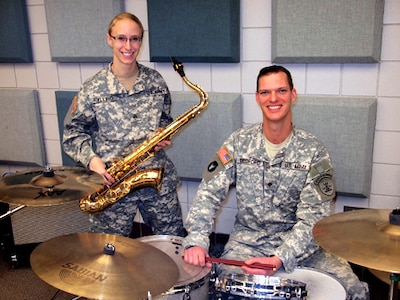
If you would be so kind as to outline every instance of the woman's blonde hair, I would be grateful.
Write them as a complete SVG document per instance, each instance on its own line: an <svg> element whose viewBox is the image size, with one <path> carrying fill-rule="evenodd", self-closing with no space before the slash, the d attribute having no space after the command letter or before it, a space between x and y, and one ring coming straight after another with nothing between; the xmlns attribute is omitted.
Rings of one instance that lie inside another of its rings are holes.
<svg viewBox="0 0 400 300"><path fill-rule="evenodd" d="M124 12L117 15L113 18L109 24L108 29L108 34L111 35L111 33L112 29L119 20L128 19L132 20L133 21L138 24L141 30L142 34L141 33L141 38L143 38L144 29L142 24L138 17L132 14L127 12Z"/></svg>

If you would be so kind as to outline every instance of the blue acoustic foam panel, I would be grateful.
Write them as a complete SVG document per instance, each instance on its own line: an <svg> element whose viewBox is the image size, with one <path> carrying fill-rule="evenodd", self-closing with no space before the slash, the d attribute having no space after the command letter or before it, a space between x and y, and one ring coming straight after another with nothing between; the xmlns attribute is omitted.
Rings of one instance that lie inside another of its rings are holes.
<svg viewBox="0 0 400 300"><path fill-rule="evenodd" d="M124 0L45 0L45 6L51 56L52 61L57 62L110 62L112 59L112 52L106 41L106 37L109 23L114 16L124 11Z"/></svg>
<svg viewBox="0 0 400 300"><path fill-rule="evenodd" d="M0 162L7 164L12 164L42 166L45 166L45 154L42 127L39 104L38 95L37 90L9 89L0 89L0 117L1 121L0 126L1 137L0 148Z"/></svg>
<svg viewBox="0 0 400 300"><path fill-rule="evenodd" d="M32 63L33 61L32 49L30 36L29 23L27 13L25 0L19 0L7 1L0 1L0 20L1 18L0 27L0 63Z"/></svg>
<svg viewBox="0 0 400 300"><path fill-rule="evenodd" d="M147 0L149 31L150 55L150 60L154 62L166 62L170 60L169 57L173 56L184 62L236 63L240 61L240 0L194 0L190 1L180 0Z"/></svg>
<svg viewBox="0 0 400 300"><path fill-rule="evenodd" d="M365 0L361 1L355 0L322 0L318 1L312 0L272 0L272 62L277 63L375 63L380 60L383 23L384 1L380 0Z"/></svg>
<svg viewBox="0 0 400 300"><path fill-rule="evenodd" d="M332 156L336 175L337 191L339 195L346 195L358 197L369 197L371 187L372 165L374 138L377 108L377 100L373 98L317 97L300 96L294 106L293 110L294 122L295 126L305 129L312 133L322 140L329 150Z"/></svg>
<svg viewBox="0 0 400 300"><path fill-rule="evenodd" d="M63 150L62 145L64 122L65 115L69 113L70 106L75 95L77 95L78 91L57 91L55 92L56 98L56 103L58 119L58 124L59 130L62 159L63 166L76 166L77 164L74 160L67 155Z"/></svg>

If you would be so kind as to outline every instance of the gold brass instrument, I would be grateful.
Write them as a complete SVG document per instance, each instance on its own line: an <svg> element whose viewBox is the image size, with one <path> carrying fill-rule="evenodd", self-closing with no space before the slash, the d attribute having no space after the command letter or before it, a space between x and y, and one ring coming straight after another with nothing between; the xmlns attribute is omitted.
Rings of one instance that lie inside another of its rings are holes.
<svg viewBox="0 0 400 300"><path fill-rule="evenodd" d="M160 191L164 168L156 169L138 170L141 164L155 155L155 146L161 141L165 139L170 138L182 127L198 115L208 104L208 94L199 86L189 81L186 77L184 72L182 63L178 62L175 58L171 57L175 71L179 74L186 84L192 89L197 92L200 97L200 102L196 105L175 119L173 122L137 147L129 154L122 159L112 164L106 171L116 180L111 186L103 186L101 190L91 194L84 198L80 199L79 204L81 210L92 213L99 212L118 201L133 190L142 187L151 186Z"/></svg>

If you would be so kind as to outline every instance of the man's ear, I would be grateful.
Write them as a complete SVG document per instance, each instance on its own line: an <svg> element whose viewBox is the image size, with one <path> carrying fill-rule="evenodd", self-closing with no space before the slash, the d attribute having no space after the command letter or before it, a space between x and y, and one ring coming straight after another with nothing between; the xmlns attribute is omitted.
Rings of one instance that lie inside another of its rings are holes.
<svg viewBox="0 0 400 300"><path fill-rule="evenodd" d="M255 99L257 104L260 105L259 100L259 93L257 92L255 92Z"/></svg>
<svg viewBox="0 0 400 300"><path fill-rule="evenodd" d="M297 92L295 88L293 88L291 92L292 94L292 104L294 104L296 102L297 98Z"/></svg>

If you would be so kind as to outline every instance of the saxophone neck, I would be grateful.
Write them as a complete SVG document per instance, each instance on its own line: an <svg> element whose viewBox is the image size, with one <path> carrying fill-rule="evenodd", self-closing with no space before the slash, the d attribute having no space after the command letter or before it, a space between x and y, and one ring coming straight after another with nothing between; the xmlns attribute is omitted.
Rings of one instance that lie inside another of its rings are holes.
<svg viewBox="0 0 400 300"><path fill-rule="evenodd" d="M174 69L181 77L186 84L192 89L197 92L201 99L202 108L206 106L208 103L208 95L204 90L203 88L195 84L194 84L189 80L187 78L184 71L184 67L182 63L178 61L177 61L175 57L170 57L173 64Z"/></svg>
<svg viewBox="0 0 400 300"><path fill-rule="evenodd" d="M185 76L185 74L183 64L175 59L175 57L170 57L171 60L173 64L174 69L183 79Z"/></svg>

